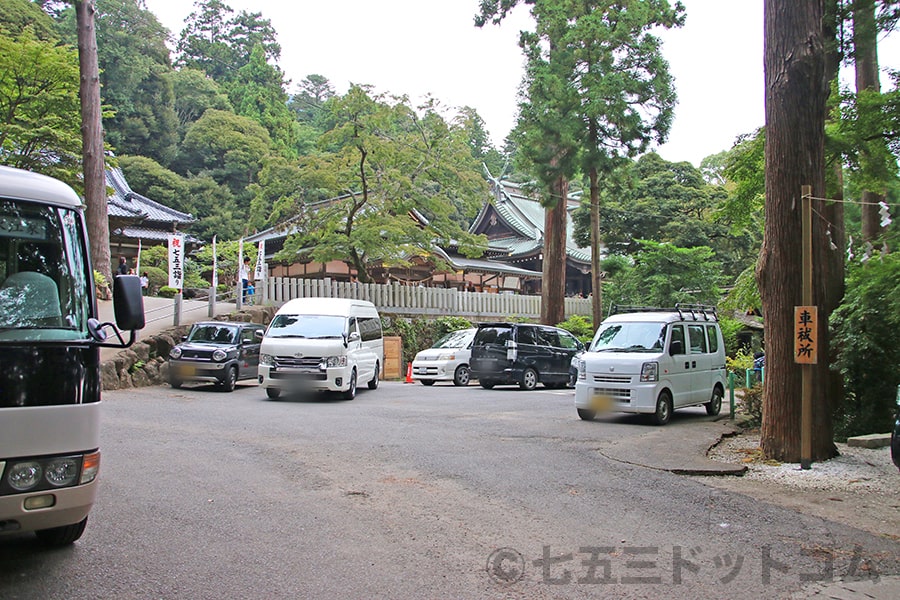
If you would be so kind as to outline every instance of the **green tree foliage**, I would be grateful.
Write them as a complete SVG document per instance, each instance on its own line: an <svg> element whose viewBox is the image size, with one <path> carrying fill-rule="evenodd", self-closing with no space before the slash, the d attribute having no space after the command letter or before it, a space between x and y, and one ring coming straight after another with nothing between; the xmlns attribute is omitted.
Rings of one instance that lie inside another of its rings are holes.
<svg viewBox="0 0 900 600"><path fill-rule="evenodd" d="M254 120L224 111L209 108L204 115L189 127L182 144L178 168L180 173L208 174L217 182L227 187L240 202L246 199L245 211L249 206L249 193L246 188L256 180L265 158L272 154L272 143L268 132Z"/></svg>
<svg viewBox="0 0 900 600"><path fill-rule="evenodd" d="M282 87L283 73L277 68L266 62L262 46L257 46L252 49L248 62L238 70L233 80L226 84L231 104L238 115L249 117L262 125L269 132L275 151L288 158L296 157L299 127L287 105L287 96Z"/></svg>
<svg viewBox="0 0 900 600"><path fill-rule="evenodd" d="M102 101L110 110L103 122L106 140L118 154L142 154L168 166L174 161L178 138L172 86L168 78L171 68L168 49L166 45L167 31L159 22L155 15L147 10L139 0L97 0L95 18ZM61 12L59 26L64 39L73 46L77 44L74 7Z"/></svg>
<svg viewBox="0 0 900 600"><path fill-rule="evenodd" d="M170 207L186 212L191 212L190 199L186 193L186 186L184 178L172 171L164 167L152 159L144 156L119 156L118 163L132 189L140 190L143 195Z"/></svg>
<svg viewBox="0 0 900 600"><path fill-rule="evenodd" d="M634 257L635 263L633 267L622 271L608 284L609 301L614 304L646 305L668 307L678 303L697 303L716 305L721 295L721 265L715 260L713 250L707 247L681 248L671 244L641 240L641 249Z"/></svg>
<svg viewBox="0 0 900 600"><path fill-rule="evenodd" d="M58 178L80 190L83 186L80 178L82 142L80 129L79 70L77 53L74 48L38 39L31 26L27 26L15 37L7 36L5 29L0 29L0 162L6 165L39 172Z"/></svg>
<svg viewBox="0 0 900 600"><path fill-rule="evenodd" d="M28 0L4 0L0 5L0 31L4 36L17 37L23 33L25 28L29 27L33 36L38 40L47 41L54 41L58 38L53 21L37 4Z"/></svg>
<svg viewBox="0 0 900 600"><path fill-rule="evenodd" d="M196 0L194 4L196 10L189 15L176 47L178 55L177 66L198 69L221 84L234 80L240 68L249 62L252 49L261 45L267 60L277 61L281 50L270 21L262 18L261 14L243 11L236 15L228 5L218 0Z"/></svg>
<svg viewBox="0 0 900 600"><path fill-rule="evenodd" d="M184 67L169 74L175 96L175 111L180 135L183 136L188 126L196 121L210 108L230 112L232 108L227 95L216 82L200 70Z"/></svg>
<svg viewBox="0 0 900 600"><path fill-rule="evenodd" d="M839 355L831 368L839 371L845 383L846 397L835 413L836 435L842 437L890 430L895 400L900 379L896 366L900 363L900 338L895 334L900 328L900 254L877 255L864 263L853 263L849 269L847 292L841 305L831 317L833 340Z"/></svg>
<svg viewBox="0 0 900 600"><path fill-rule="evenodd" d="M469 234L453 217L459 210L473 217L486 193L486 184L472 156L464 130L448 123L431 102L414 110L404 98L373 98L366 87L354 86L345 95L327 102L332 127L320 139L320 153L300 159L301 184L307 191L305 202L293 208L297 216L292 223L300 232L288 238L278 258L293 260L299 254L317 261L346 260L356 268L362 281L369 281L373 259L387 266L404 265L411 255L431 255L435 244L445 246L457 241L463 252L480 256L485 242Z"/></svg>

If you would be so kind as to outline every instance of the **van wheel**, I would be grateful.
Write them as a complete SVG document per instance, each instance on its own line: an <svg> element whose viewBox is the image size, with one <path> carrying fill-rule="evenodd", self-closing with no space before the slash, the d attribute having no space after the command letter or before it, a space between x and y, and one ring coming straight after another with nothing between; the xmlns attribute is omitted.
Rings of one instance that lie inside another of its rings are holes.
<svg viewBox="0 0 900 600"><path fill-rule="evenodd" d="M662 426L668 423L672 415L673 407L671 395L666 391L662 391L659 396L656 405L656 409L654 415L654 420L657 425Z"/></svg>
<svg viewBox="0 0 900 600"><path fill-rule="evenodd" d="M470 368L466 365L461 365L456 368L453 381L454 385L459 386L466 386L469 384L471 376L470 375Z"/></svg>
<svg viewBox="0 0 900 600"><path fill-rule="evenodd" d="M707 415L714 416L720 414L723 397L722 390L717 386L713 391L711 400L704 405L706 410Z"/></svg>
<svg viewBox="0 0 900 600"><path fill-rule="evenodd" d="M234 391L236 385L237 377L237 366L233 366L229 368L225 378L220 385L220 389L226 392L230 392Z"/></svg>
<svg viewBox="0 0 900 600"><path fill-rule="evenodd" d="M596 412L593 410L577 408L577 412L580 419L587 421L591 421L596 417Z"/></svg>
<svg viewBox="0 0 900 600"><path fill-rule="evenodd" d="M380 365L376 362L375 368L375 372L373 378L367 383L368 389L373 390L377 389L379 385Z"/></svg>
<svg viewBox="0 0 900 600"><path fill-rule="evenodd" d="M271 388L266 388L266 393L268 398L273 400L278 398L280 396L281 390L277 388L273 388L269 387Z"/></svg>
<svg viewBox="0 0 900 600"><path fill-rule="evenodd" d="M85 529L87 521L87 516L82 521L70 525L35 531L37 537L44 545L56 547L65 546L73 543L81 537Z"/></svg>
<svg viewBox="0 0 900 600"><path fill-rule="evenodd" d="M436 380L420 380L423 386L430 386L434 385L435 381Z"/></svg>
<svg viewBox="0 0 900 600"><path fill-rule="evenodd" d="M533 368L528 368L522 373L522 378L519 384L520 389L530 391L536 388L538 381L538 374Z"/></svg>
<svg viewBox="0 0 900 600"><path fill-rule="evenodd" d="M342 393L342 399L347 400L352 400L356 397L357 383L357 376L355 368L351 373L348 389Z"/></svg>

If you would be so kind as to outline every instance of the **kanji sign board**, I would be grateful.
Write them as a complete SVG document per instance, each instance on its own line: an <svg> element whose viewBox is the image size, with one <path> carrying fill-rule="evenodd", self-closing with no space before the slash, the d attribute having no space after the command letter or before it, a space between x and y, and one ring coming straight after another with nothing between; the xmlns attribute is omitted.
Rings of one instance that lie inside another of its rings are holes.
<svg viewBox="0 0 900 600"><path fill-rule="evenodd" d="M794 311L794 362L801 364L817 364L817 306L795 306Z"/></svg>

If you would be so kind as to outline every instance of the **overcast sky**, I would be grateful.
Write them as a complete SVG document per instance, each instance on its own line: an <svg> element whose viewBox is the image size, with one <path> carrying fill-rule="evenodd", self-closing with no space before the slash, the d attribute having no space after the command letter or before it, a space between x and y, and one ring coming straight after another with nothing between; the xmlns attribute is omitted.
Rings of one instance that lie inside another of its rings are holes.
<svg viewBox="0 0 900 600"><path fill-rule="evenodd" d="M224 0L233 10L259 12L272 22L283 50L279 64L292 82L289 93L310 73L328 77L338 93L344 93L350 83L370 84L379 92L408 95L414 103L429 93L447 107L472 106L484 120L495 144L499 147L515 122L518 85L521 81L523 60L517 44L519 30L530 27L527 7L521 5L502 25L477 28L472 24L479 0L293 0ZM753 131L764 124L763 35L763 0L682 0L688 14L685 27L663 33L663 50L674 77L679 100L668 142L657 151L668 161L688 161L697 166L704 157L730 148L736 136ZM148 7L177 38L194 6L190 0L145 0ZM879 49L881 65L900 69L900 35L895 34Z"/></svg>

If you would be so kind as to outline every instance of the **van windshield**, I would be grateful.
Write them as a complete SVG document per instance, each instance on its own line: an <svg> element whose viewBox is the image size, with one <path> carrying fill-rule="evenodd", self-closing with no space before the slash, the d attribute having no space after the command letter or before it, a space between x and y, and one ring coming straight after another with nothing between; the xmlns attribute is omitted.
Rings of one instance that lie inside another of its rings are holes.
<svg viewBox="0 0 900 600"><path fill-rule="evenodd" d="M616 322L601 325L591 345L591 352L661 352L664 346L666 331L666 324L657 322Z"/></svg>
<svg viewBox="0 0 900 600"><path fill-rule="evenodd" d="M266 336L276 338L300 338L317 339L342 338L346 330L346 318L342 316L320 315L298 315L283 314L275 316L269 327Z"/></svg>

